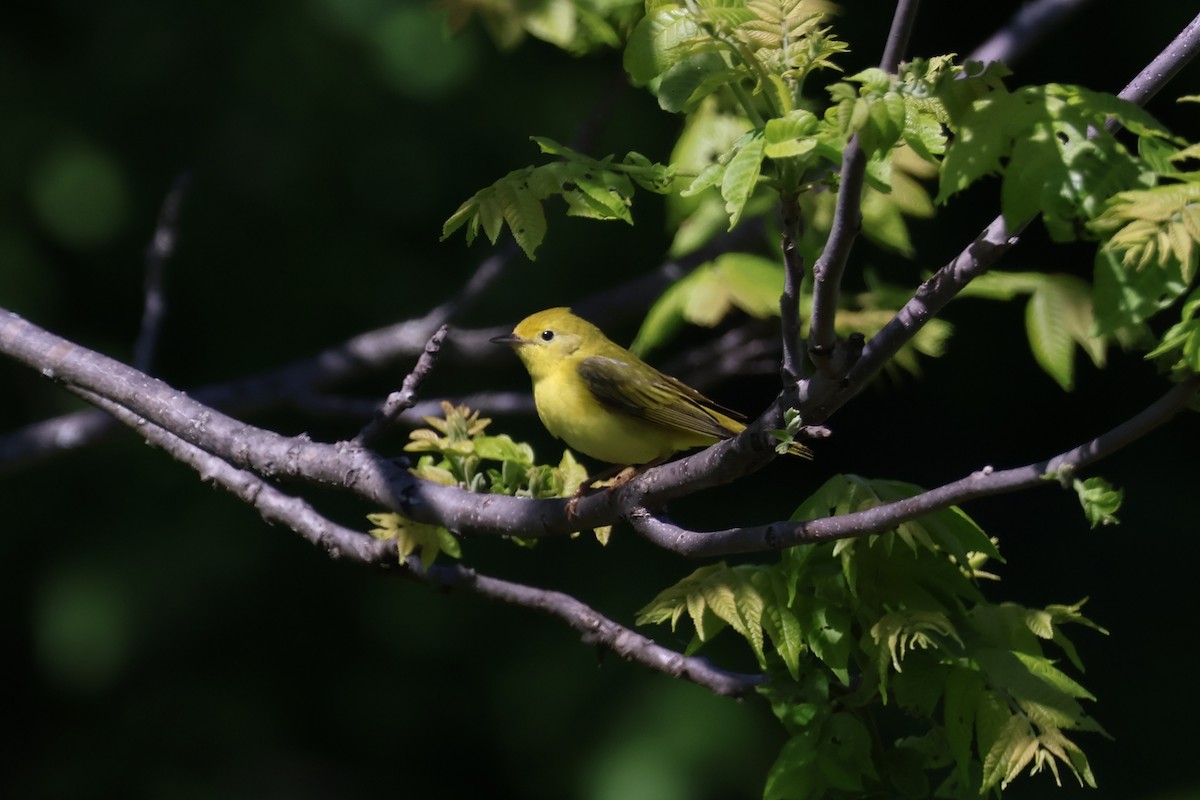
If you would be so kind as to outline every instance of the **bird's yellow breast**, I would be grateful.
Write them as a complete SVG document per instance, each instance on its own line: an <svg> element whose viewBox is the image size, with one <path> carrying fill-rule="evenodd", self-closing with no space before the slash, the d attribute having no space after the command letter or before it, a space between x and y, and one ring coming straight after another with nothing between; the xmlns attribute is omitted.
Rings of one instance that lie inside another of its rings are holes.
<svg viewBox="0 0 1200 800"><path fill-rule="evenodd" d="M715 443L715 437L664 428L613 410L600 404L574 372L575 364L563 363L534 380L534 399L538 414L548 431L571 447L595 459L615 464L636 465L667 457L679 451Z"/></svg>

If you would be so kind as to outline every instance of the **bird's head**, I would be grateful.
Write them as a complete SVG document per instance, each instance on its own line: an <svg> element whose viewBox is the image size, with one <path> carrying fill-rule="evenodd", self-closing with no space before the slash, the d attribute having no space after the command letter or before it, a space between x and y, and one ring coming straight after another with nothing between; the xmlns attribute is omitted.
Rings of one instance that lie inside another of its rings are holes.
<svg viewBox="0 0 1200 800"><path fill-rule="evenodd" d="M532 376L536 379L564 361L573 357L604 340L603 334L592 324L576 316L567 307L557 307L538 312L522 320L509 335L494 337L490 341L512 346Z"/></svg>

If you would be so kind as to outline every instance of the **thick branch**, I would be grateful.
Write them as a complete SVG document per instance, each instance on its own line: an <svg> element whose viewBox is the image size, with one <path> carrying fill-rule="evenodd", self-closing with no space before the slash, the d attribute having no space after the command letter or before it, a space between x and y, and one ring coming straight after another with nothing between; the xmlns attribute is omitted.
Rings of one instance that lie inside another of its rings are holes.
<svg viewBox="0 0 1200 800"><path fill-rule="evenodd" d="M529 502L521 498L496 495L479 495L417 479L401 467L371 451L347 442L330 444L314 443L305 436L287 437L246 424L202 404L169 385L121 363L42 330L9 311L0 309L0 350L73 389L82 389L118 404L205 451L266 478L291 478L343 488L376 505L398 511L417 521L440 523L456 531L531 536L559 534L613 522L615 511L597 504L578 514L574 523L567 519L564 501Z"/></svg>
<svg viewBox="0 0 1200 800"><path fill-rule="evenodd" d="M1200 52L1200 15L1197 15L1147 67L1142 70L1117 96L1143 106L1172 79Z"/></svg>
<svg viewBox="0 0 1200 800"><path fill-rule="evenodd" d="M655 544L690 557L702 557L772 550L799 544L881 533L923 515L977 498L1056 484L1047 478L1080 470L1143 437L1182 410L1200 387L1200 376L1193 376L1171 389L1160 399L1124 423L1082 445L1040 462L1012 469L998 470L987 467L964 478L906 499L858 512L800 522L781 521L765 525L708 532L691 531L675 525L642 507L627 517L635 529Z"/></svg>
<svg viewBox="0 0 1200 800"><path fill-rule="evenodd" d="M490 577L460 565L435 565L423 571L416 562L404 568L402 575L437 587L464 591L554 616L581 633L584 643L605 647L623 658L675 677L688 680L724 696L745 696L764 680L763 676L724 671L704 659L677 653L607 618L570 595ZM81 392L84 397L115 416L120 422L140 432L148 442L160 447L210 481L251 505L268 521L285 525L335 558L347 558L366 565L385 568L399 568L394 542L378 540L329 520L303 499L290 496L266 481L196 447L106 399L89 392Z"/></svg>

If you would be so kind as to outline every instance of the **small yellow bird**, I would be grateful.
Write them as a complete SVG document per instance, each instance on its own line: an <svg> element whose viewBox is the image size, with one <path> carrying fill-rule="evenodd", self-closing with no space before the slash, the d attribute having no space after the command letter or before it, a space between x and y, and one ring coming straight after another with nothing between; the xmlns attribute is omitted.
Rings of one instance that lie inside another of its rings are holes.
<svg viewBox="0 0 1200 800"><path fill-rule="evenodd" d="M547 430L572 448L598 460L620 465L639 465L662 460L678 452L711 444L744 431L743 416L718 404L677 379L661 373L624 348L609 340L599 328L571 313L569 308L559 307L538 312L521 321L510 335L495 337L492 342L512 345L531 376L536 410ZM803 445L794 444L789 452L810 458L810 452Z"/></svg>

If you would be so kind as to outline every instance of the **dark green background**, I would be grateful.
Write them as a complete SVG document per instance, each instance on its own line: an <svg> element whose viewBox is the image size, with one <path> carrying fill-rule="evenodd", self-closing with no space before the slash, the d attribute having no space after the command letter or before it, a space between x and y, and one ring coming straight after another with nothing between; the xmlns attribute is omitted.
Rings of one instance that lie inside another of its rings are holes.
<svg viewBox="0 0 1200 800"><path fill-rule="evenodd" d="M0 604L8 675L0 791L5 797L496 797L658 800L757 796L783 733L758 702L736 702L598 654L559 623L466 596L440 593L330 559L128 435L20 472L0 473ZM529 134L568 140L622 73L614 52L577 60L537 41L502 55L475 26L449 41L425 4L364 0L241 3L50 0L0 12L0 304L111 356L128 360L139 322L144 249L166 190L183 169L193 174L170 271L159 375L183 388L231 379L308 355L353 333L418 315L453 294L490 249L437 241L442 221L474 190L538 158ZM1009 558L993 596L1040 604L1092 598L1086 610L1112 635L1077 634L1099 718L1115 738L1081 737L1102 787L1092 798L1184 798L1198 789L1191 762L1198 705L1189 676L1197 525L1191 511L1198 426L1189 415L1104 464L1102 474L1127 491L1121 527L1089 532L1072 496L1050 489L970 505ZM837 470L935 485L988 464L1011 467L1055 453L1124 420L1165 388L1139 357L1116 354L1103 374L1080 362L1079 388L1066 395L1031 363L1019 308L962 300L946 314L959 328L947 358L926 364L923 377L878 385L837 416L814 464L777 463L762 478L673 509L680 519L707 527L778 518ZM461 320L464 325L501 325L547 305L576 302L660 264L666 244L658 197L637 197L638 228L550 216L550 234L536 264L517 259L499 284ZM588 540L547 542L530 553L496 541L467 541L468 561L491 573L569 592L625 623L656 591L696 567L617 530L607 550ZM1018 66L1014 82L1064 81L1115 92L1190 19L1182 4L1096 2ZM921 260L910 264L863 245L854 259L903 284L949 260L996 212L996 187L987 185L915 230ZM970 52L1017 4L923 3L911 53ZM595 153L638 151L664 161L679 123L641 92L618 92ZM27 369L0 362L0 431L79 407L71 397ZM446 359L426 388L430 395L526 385L515 360L502 353L483 366ZM849 73L878 60L889 4L849 3L836 26L856 51L845 61ZM1088 247L1049 248L1034 228L1002 267L1088 273ZM1178 108L1168 99L1200 89L1193 66L1150 109L1195 139L1195 106ZM254 422L328 438L351 435L358 425L280 412ZM721 400L752 411L773 394L768 379L717 388ZM532 441L546 458L558 451L533 420L504 420L496 425ZM1011 797L1081 796L1042 777L1020 780ZM358 526L367 509L334 497L317 498L334 516ZM710 655L731 668L751 668L740 648L716 646ZM403 370L354 391L379 395L402 378ZM636 319L607 326L627 342Z"/></svg>

